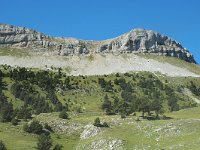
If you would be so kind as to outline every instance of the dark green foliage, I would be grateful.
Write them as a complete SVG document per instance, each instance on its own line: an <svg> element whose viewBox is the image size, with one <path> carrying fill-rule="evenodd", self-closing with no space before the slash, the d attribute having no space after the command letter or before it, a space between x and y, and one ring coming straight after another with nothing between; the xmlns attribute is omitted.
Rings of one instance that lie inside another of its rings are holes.
<svg viewBox="0 0 200 150"><path fill-rule="evenodd" d="M44 97L42 97L38 94L36 94L36 93L33 86L27 82L23 82L21 83L17 82L13 84L11 88L11 91L15 97L20 99L24 101L25 105L29 105L35 112L36 114L43 113L51 112L52 110L53 109L49 106L48 102L46 102ZM23 110L21 111L24 111L30 114L30 110L26 108L22 108ZM22 115L20 117L24 118L22 113ZM29 115L25 116L28 117L28 116Z"/></svg>
<svg viewBox="0 0 200 150"><path fill-rule="evenodd" d="M60 144L56 144L53 149L54 150L62 150L63 148L64 147Z"/></svg>
<svg viewBox="0 0 200 150"><path fill-rule="evenodd" d="M103 122L102 126L105 127L109 127L108 123L107 122Z"/></svg>
<svg viewBox="0 0 200 150"><path fill-rule="evenodd" d="M106 97L105 95L104 100L102 104L102 109L106 111L107 114L117 113L119 112L120 113L122 118L136 111L141 111L144 118L145 114L150 115L151 115L153 111L158 119L159 114L163 114L163 102L167 100L169 108L170 111L174 111L179 110L178 99L178 97L173 88L169 87L159 80L158 78L151 74L147 74L143 75L136 74L136 75L127 74L125 75L129 78L135 79L127 82L125 77L121 76L120 78L116 78L114 79L114 83L116 86L120 86L121 90L121 95L122 101L121 99L120 101L118 97L113 97L113 100L110 100L107 95ZM101 80L101 85L105 85L106 81L102 79Z"/></svg>
<svg viewBox="0 0 200 150"><path fill-rule="evenodd" d="M98 116L94 121L93 125L97 127L108 127L110 126L106 123L108 122L104 122L102 125L100 119Z"/></svg>
<svg viewBox="0 0 200 150"><path fill-rule="evenodd" d="M10 122L12 120L13 116L13 106L12 104L7 102L7 99L1 92L0 97L0 121L3 122Z"/></svg>
<svg viewBox="0 0 200 150"><path fill-rule="evenodd" d="M108 97L108 95L106 95L105 94L104 101L101 107L102 107L103 110L105 110L107 115L113 114L112 110L112 106L111 102Z"/></svg>
<svg viewBox="0 0 200 150"><path fill-rule="evenodd" d="M31 111L28 107L27 109L27 106L23 105L25 106L23 106L19 109L15 110L16 111L16 115L18 119L31 119L32 113L31 115Z"/></svg>
<svg viewBox="0 0 200 150"><path fill-rule="evenodd" d="M69 119L69 117L68 113L64 110L59 113L59 118L65 119Z"/></svg>
<svg viewBox="0 0 200 150"><path fill-rule="evenodd" d="M125 118L126 118L126 114L123 110L120 114L120 115L122 119Z"/></svg>
<svg viewBox="0 0 200 150"><path fill-rule="evenodd" d="M102 88L107 92L111 92L113 90L113 86L112 85L111 80L107 81L103 78L100 78L99 77L98 82L101 87Z"/></svg>
<svg viewBox="0 0 200 150"><path fill-rule="evenodd" d="M34 120L29 124L31 125L25 124L24 127L24 131L29 132L27 133L41 134L43 133L43 126L38 122L40 121Z"/></svg>
<svg viewBox="0 0 200 150"><path fill-rule="evenodd" d="M17 125L18 125L19 120L15 118L14 117L11 121L12 125L16 126Z"/></svg>
<svg viewBox="0 0 200 150"><path fill-rule="evenodd" d="M175 111L179 110L179 105L177 103L178 100L175 94L176 93L171 93L171 94L168 100L168 104L170 107L170 111Z"/></svg>
<svg viewBox="0 0 200 150"><path fill-rule="evenodd" d="M54 111L58 112L63 110L64 109L68 110L68 108L64 107L61 102L59 102L56 104L55 105Z"/></svg>
<svg viewBox="0 0 200 150"><path fill-rule="evenodd" d="M49 90L48 91L48 98L50 99L53 104L57 104L60 103L54 91L53 90L53 89Z"/></svg>
<svg viewBox="0 0 200 150"><path fill-rule="evenodd" d="M50 127L47 123L45 123L44 128L45 129L51 132L53 132L52 127L51 129L51 125Z"/></svg>
<svg viewBox="0 0 200 150"><path fill-rule="evenodd" d="M49 150L51 148L52 144L52 140L50 136L50 135L45 134L41 134L38 138L37 148L35 149L40 150Z"/></svg>
<svg viewBox="0 0 200 150"><path fill-rule="evenodd" d="M93 125L97 127L101 127L101 123L99 117L98 117L94 120L94 124Z"/></svg>
<svg viewBox="0 0 200 150"><path fill-rule="evenodd" d="M23 125L23 130L26 132L30 132L29 125L27 123Z"/></svg>
<svg viewBox="0 0 200 150"><path fill-rule="evenodd" d="M159 118L159 115L163 113L163 110L175 111L184 108L196 106L188 97L184 97L182 93L186 83L184 83L178 86L172 83L172 78L157 76L151 73L146 72L118 74L114 75L96 76L91 77L76 76L64 76L60 68L56 72L39 70L41 71L36 71L32 69L6 67L6 71L0 71L0 119L5 122L10 121L14 118L23 119L30 119L33 114L46 113L54 111L58 112L63 111L77 110L78 112L82 112L81 108L83 108L79 100L81 100L76 94L83 91L89 96L93 94L93 90L98 95L98 99L103 99L101 107L106 113L107 115L116 114L120 114L124 117L137 111L141 111L144 117L154 116ZM187 78L187 86L196 96L200 96L200 85L197 79L191 78ZM22 100L25 105L14 110L12 104L15 101ZM7 91L11 85L11 93L15 96L16 100L10 97L6 98L2 92ZM71 98L71 102L64 100L65 104L60 102L64 96L68 100L67 94L71 93L77 99L73 102L74 98ZM5 80L1 80L5 78L10 78L9 83ZM106 95L104 99L102 95Z"/></svg>
<svg viewBox="0 0 200 150"><path fill-rule="evenodd" d="M193 93L197 96L200 96L200 85L199 87L196 83L195 85L195 82L191 81L188 86L188 87L192 92Z"/></svg>
<svg viewBox="0 0 200 150"><path fill-rule="evenodd" d="M7 150L7 149L3 141L0 140L0 150Z"/></svg>

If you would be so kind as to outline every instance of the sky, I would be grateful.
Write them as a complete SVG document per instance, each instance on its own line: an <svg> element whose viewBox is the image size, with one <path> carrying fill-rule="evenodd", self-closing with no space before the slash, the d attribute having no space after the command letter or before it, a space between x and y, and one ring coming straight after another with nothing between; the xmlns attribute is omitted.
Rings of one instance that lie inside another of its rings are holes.
<svg viewBox="0 0 200 150"><path fill-rule="evenodd" d="M178 41L193 54L198 63L200 63L200 0L1 0L1 9L0 22L20 26L32 28L51 36L68 37L73 37L88 40L102 40L115 37L129 31L134 28L142 28L156 31L168 36Z"/></svg>

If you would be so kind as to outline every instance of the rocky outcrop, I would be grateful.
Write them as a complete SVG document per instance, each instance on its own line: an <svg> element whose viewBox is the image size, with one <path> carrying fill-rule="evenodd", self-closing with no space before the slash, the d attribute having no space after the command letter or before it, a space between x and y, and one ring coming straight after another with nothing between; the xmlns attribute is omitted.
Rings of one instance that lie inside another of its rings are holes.
<svg viewBox="0 0 200 150"><path fill-rule="evenodd" d="M92 137L96 135L100 132L101 132L101 129L91 124L89 124L85 126L83 131L80 136L81 139L86 139Z"/></svg>
<svg viewBox="0 0 200 150"><path fill-rule="evenodd" d="M62 55L83 55L93 53L114 53L118 54L125 53L149 53L159 55L170 56L179 58L184 60L188 62L196 63L191 53L186 49L182 45L176 41L166 36L150 30L140 29L135 29L114 39L99 41L88 41L80 40L73 38L57 38L48 36L44 34L31 29L29 29L22 27L17 27L10 25L4 24L0 24L0 47L8 47L27 48L38 51L50 51L55 54Z"/></svg>
<svg viewBox="0 0 200 150"><path fill-rule="evenodd" d="M133 53L150 53L158 55L170 56L179 58L184 60L188 62L192 62L195 63L195 61L192 55L187 49L183 48L181 44L174 40L166 36L150 30L139 29L135 29L125 34L113 39L109 41L105 44L100 47L99 52L103 52L110 53L108 52Z"/></svg>
<svg viewBox="0 0 200 150"><path fill-rule="evenodd" d="M120 139L111 138L111 137L104 138L99 137L98 139L93 139L91 142L87 143L81 143L81 142L77 145L76 150L125 150L124 143L125 142Z"/></svg>

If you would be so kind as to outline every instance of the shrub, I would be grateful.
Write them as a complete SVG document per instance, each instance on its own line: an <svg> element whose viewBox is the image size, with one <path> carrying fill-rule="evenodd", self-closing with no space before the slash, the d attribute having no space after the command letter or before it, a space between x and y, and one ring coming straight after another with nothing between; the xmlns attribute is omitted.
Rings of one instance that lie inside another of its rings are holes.
<svg viewBox="0 0 200 150"><path fill-rule="evenodd" d="M63 146L60 144L56 144L54 148L52 149L55 150L62 150Z"/></svg>
<svg viewBox="0 0 200 150"><path fill-rule="evenodd" d="M94 124L93 125L97 127L101 127L101 125L99 117L98 117L94 120Z"/></svg>
<svg viewBox="0 0 200 150"><path fill-rule="evenodd" d="M4 143L2 142L4 141L0 141L0 150L7 150L7 149Z"/></svg>
<svg viewBox="0 0 200 150"><path fill-rule="evenodd" d="M122 119L126 118L126 116L125 112L121 112L121 114L120 114Z"/></svg>
<svg viewBox="0 0 200 150"><path fill-rule="evenodd" d="M38 137L37 150L49 150L51 148L52 144L52 140L50 136L51 135L42 134Z"/></svg>
<svg viewBox="0 0 200 150"><path fill-rule="evenodd" d="M98 116L94 121L94 124L93 125L97 127L108 127L110 126L106 123L108 122L104 122L102 125Z"/></svg>
<svg viewBox="0 0 200 150"><path fill-rule="evenodd" d="M108 122L104 122L102 126L104 127L108 127L110 126L106 123Z"/></svg>
<svg viewBox="0 0 200 150"><path fill-rule="evenodd" d="M12 125L16 126L17 125L18 125L19 120L15 118L14 117L11 121Z"/></svg>
<svg viewBox="0 0 200 150"><path fill-rule="evenodd" d="M65 119L69 119L69 116L65 110L61 111L59 114L59 118Z"/></svg>
<svg viewBox="0 0 200 150"><path fill-rule="evenodd" d="M29 133L40 134L43 132L43 126L39 123L40 122L35 120L31 122L30 125L26 124L25 124L23 128L24 130L25 131Z"/></svg>
<svg viewBox="0 0 200 150"><path fill-rule="evenodd" d="M52 128L46 123L45 122L44 128L51 132L53 132Z"/></svg>
<svg viewBox="0 0 200 150"><path fill-rule="evenodd" d="M24 123L23 130L26 132L30 132L29 127L30 126L26 123L25 125Z"/></svg>

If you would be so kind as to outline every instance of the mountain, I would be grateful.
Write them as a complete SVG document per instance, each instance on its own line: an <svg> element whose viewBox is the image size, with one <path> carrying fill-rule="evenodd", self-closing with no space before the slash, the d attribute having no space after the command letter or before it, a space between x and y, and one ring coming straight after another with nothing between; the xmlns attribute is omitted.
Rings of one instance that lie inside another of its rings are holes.
<svg viewBox="0 0 200 150"><path fill-rule="evenodd" d="M0 24L0 47L7 48L26 48L31 49L37 51L46 51L46 52L50 51L56 55L86 55L96 53L104 54L107 53L117 54L128 53L145 53L158 55L165 56L169 56L176 57L191 63L196 63L191 53L181 45L181 44L169 37L156 32L150 30L140 29L135 29L118 37L111 39L100 41L95 41L81 40L74 38L63 38L51 37L44 34L31 29L4 24Z"/></svg>
<svg viewBox="0 0 200 150"><path fill-rule="evenodd" d="M100 41L89 41L72 38L63 38L51 37L31 29L4 24L0 24L0 149L19 150L26 149L30 150L39 149L59 149L82 150L131 150L146 149L150 150L161 149L199 149L200 143L199 135L200 131L200 67L196 64L192 54L179 43L168 37L153 31L141 29L135 29L116 38Z"/></svg>

